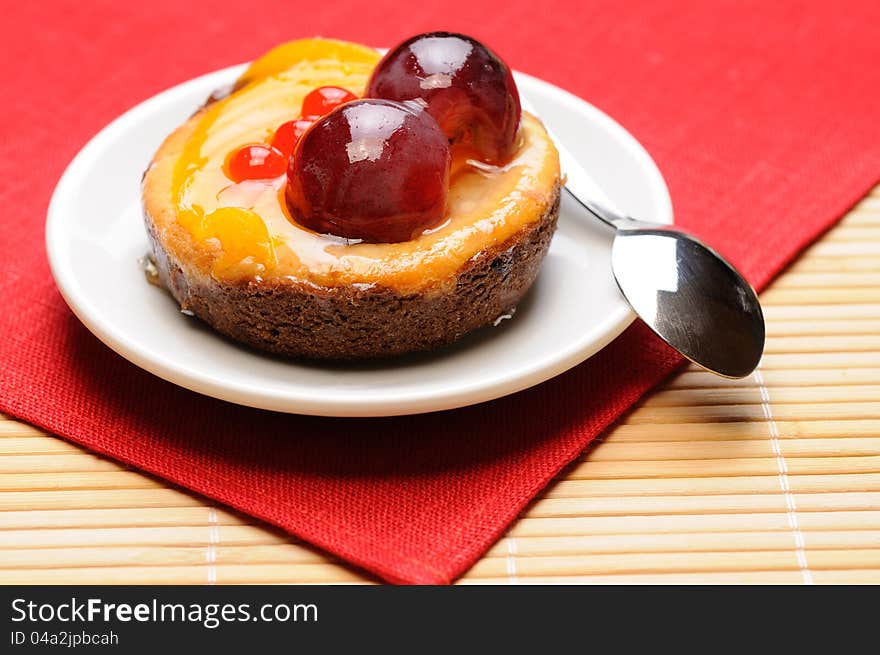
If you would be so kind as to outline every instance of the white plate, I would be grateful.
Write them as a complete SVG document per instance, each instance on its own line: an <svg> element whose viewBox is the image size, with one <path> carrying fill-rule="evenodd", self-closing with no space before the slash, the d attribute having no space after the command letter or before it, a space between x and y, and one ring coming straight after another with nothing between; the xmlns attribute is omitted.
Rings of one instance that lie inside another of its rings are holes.
<svg viewBox="0 0 880 655"><path fill-rule="evenodd" d="M237 66L194 79L147 100L109 124L82 149L61 178L49 207L46 236L50 265L59 289L78 318L104 343L135 364L177 385L231 402L278 411L329 416L386 416L443 410L490 400L543 382L593 355L623 331L635 317L617 291L610 270L610 234L567 201L563 202L558 229L536 284L512 319L479 331L446 350L385 362L356 365L329 365L284 361L255 353L220 337L194 319L182 315L168 294L146 283L137 260L149 250L141 216L139 184L143 170L163 138L190 115L211 91L233 81L244 68ZM662 176L642 146L618 124L588 103L546 82L519 73L518 88L592 175L614 205L635 216L669 224L672 220L671 202Z"/></svg>

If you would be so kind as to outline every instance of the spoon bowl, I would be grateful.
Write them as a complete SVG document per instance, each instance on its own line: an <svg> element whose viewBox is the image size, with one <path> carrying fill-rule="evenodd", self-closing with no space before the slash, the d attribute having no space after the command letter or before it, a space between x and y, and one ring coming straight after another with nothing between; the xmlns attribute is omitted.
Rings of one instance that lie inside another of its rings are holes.
<svg viewBox="0 0 880 655"><path fill-rule="evenodd" d="M612 268L619 289L638 315L666 342L690 360L719 375L731 378L746 377L758 366L764 347L765 331L763 315L756 293L746 280L715 251L694 237L671 227L626 220L617 223L617 230L612 246Z"/></svg>
<svg viewBox="0 0 880 655"><path fill-rule="evenodd" d="M760 303L754 290L742 275L717 252L693 236L677 228L633 219L597 202L595 187L588 173L548 127L548 131L558 150L562 169L566 177L565 191L590 214L615 230L611 256L613 274L621 293L639 317L664 341L688 359L711 372L727 378L744 378L756 369L762 356L765 342L765 324Z"/></svg>

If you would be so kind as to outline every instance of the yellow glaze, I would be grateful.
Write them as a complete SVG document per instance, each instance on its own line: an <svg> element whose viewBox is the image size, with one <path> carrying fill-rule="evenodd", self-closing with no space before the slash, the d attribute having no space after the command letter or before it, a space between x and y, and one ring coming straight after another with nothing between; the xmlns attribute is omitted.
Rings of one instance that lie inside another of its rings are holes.
<svg viewBox="0 0 880 655"><path fill-rule="evenodd" d="M164 143L144 181L145 208L159 224L163 215L184 229L195 243L179 249L208 267L215 278L227 281L280 278L327 287L347 285L378 285L406 292L420 292L444 284L466 261L492 245L504 241L544 215L553 201L560 173L557 152L537 118L523 114L520 149L507 165L498 169L473 161L457 169L451 182L447 221L411 241L391 244L352 243L340 238L314 233L291 222L283 199L285 176L266 181L231 182L223 172L226 155L248 142L267 142L279 124L298 116L304 95L320 85L337 85L361 95L379 55L361 46L330 42L326 50L321 50L321 39L282 45L251 65L235 93L206 107Z"/></svg>
<svg viewBox="0 0 880 655"><path fill-rule="evenodd" d="M281 44L272 49L251 64L235 83L234 88L239 89L254 81L283 72L287 69L301 62L310 62L326 60L334 60L347 65L367 64L372 68L381 57L375 49L355 43L330 39L313 38L292 41Z"/></svg>

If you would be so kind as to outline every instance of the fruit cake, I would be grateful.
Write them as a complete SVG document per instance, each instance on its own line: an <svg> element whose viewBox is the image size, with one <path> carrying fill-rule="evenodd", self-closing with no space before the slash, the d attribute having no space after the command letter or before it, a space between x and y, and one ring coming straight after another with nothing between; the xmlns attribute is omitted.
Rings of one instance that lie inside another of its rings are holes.
<svg viewBox="0 0 880 655"><path fill-rule="evenodd" d="M145 222L159 279L187 314L193 314L224 335L262 351L296 357L343 360L378 358L441 347L510 313L535 280L556 226L560 189L559 155L539 120L520 110L519 96L509 67L485 45L465 35L438 32L414 36L384 54L357 44L325 39L308 39L282 44L254 62L228 91L213 93L204 107L166 138L145 173L142 194Z"/></svg>

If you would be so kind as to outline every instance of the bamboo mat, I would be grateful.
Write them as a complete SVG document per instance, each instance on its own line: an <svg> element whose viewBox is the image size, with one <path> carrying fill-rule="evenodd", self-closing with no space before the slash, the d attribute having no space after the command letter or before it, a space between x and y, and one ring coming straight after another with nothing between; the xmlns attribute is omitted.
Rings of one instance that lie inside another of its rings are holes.
<svg viewBox="0 0 880 655"><path fill-rule="evenodd" d="M762 294L768 329L767 351L759 371L742 381L724 381L692 368L673 378L626 416L537 500L513 527L460 582L465 583L592 582L637 583L880 583L880 190L879 186ZM0 583L357 583L375 580L271 528L104 459L22 423L0 417Z"/></svg>

